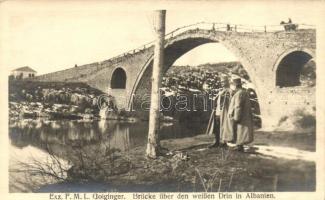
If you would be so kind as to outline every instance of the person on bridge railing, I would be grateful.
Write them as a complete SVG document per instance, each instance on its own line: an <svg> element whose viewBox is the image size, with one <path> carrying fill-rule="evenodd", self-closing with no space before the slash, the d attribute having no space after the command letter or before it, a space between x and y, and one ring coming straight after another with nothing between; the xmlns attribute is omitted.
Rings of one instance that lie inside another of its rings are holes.
<svg viewBox="0 0 325 200"><path fill-rule="evenodd" d="M298 28L298 24L293 24L291 18L289 18L287 23L283 21L280 22L280 25L283 25L286 32L287 31L294 31Z"/></svg>
<svg viewBox="0 0 325 200"><path fill-rule="evenodd" d="M227 26L227 31L231 31L231 27L228 23Z"/></svg>

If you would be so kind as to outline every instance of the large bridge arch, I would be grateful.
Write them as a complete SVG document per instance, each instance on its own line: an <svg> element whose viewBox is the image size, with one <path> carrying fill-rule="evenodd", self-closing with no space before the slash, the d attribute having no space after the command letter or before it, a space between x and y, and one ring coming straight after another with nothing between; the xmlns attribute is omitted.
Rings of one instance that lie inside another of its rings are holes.
<svg viewBox="0 0 325 200"><path fill-rule="evenodd" d="M209 43L220 43L236 56L238 60L243 66L248 73L253 83L256 84L255 79L255 71L254 69L244 56L241 55L237 52L240 52L240 47L237 47L227 40L227 34L216 35L214 34L203 34L186 35L182 35L177 36L166 41L165 48L165 56L163 72L164 75L173 64L176 60L188 52L197 47ZM128 103L128 109L139 109L135 104L140 104L141 99L142 97L147 98L151 91L151 80L150 82L153 63L153 56L152 55L148 61L145 64L140 71L131 91L131 95ZM259 90L256 86L256 92L259 97Z"/></svg>

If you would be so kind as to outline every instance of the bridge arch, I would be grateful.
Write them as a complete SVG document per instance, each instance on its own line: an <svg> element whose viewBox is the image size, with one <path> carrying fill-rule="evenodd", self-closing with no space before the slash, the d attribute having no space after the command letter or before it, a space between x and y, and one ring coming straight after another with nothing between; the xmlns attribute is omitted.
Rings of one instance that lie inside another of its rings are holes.
<svg viewBox="0 0 325 200"><path fill-rule="evenodd" d="M111 89L125 89L126 87L127 76L125 70L123 68L119 67L115 69L112 74L111 79L110 85Z"/></svg>
<svg viewBox="0 0 325 200"><path fill-rule="evenodd" d="M186 34L181 34L167 40L165 44L165 56L163 72L164 75L177 59L191 50L201 45L209 43L220 43L236 56L239 62L243 65L244 68L248 73L254 85L255 83L255 75L254 70L250 64L244 56L240 55L240 50L235 46L231 43L231 39L226 38L230 35L224 34L211 34L204 32L196 32L194 31L188 35L188 31ZM150 58L141 69L139 73L131 91L131 97L128 104L128 109L134 108L132 104L135 103L134 98L137 98L139 96L150 94L150 81L151 73L153 62L153 54ZM148 88L147 93L139 93L140 88ZM258 88L255 88L257 95L259 96Z"/></svg>
<svg viewBox="0 0 325 200"><path fill-rule="evenodd" d="M280 87L288 87L299 86L300 84L300 76L303 68L310 60L314 59L315 55L314 52L308 49L294 48L293 48L281 54L281 55L277 60L273 67L273 70L275 74L275 86Z"/></svg>

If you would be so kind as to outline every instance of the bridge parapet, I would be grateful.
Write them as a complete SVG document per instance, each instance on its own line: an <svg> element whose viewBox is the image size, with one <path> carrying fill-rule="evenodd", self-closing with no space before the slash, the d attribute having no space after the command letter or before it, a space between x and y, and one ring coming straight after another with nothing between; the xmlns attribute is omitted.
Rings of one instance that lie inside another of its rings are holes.
<svg viewBox="0 0 325 200"><path fill-rule="evenodd" d="M166 41L172 41L174 38L186 33L198 31L210 32L211 33L216 32L220 35L223 33L231 34L240 33L247 33L251 35L250 33L262 33L260 32L269 33L289 33L296 34L297 31L284 31L284 25L271 25L257 26L238 24L234 24L211 22L200 22L192 24L183 26L176 29L166 34ZM94 74L108 66L114 65L119 63L123 61L126 57L136 56L146 50L152 48L154 41L151 41L134 49L133 49L104 61L84 65L52 73L41 75L36 77L35 79L41 81L49 81L50 78L52 82L53 81L69 81L67 82L81 81L90 74ZM299 28L298 33L300 30L314 28L314 25L302 24L296 24ZM62 74L66 78L62 79ZM67 76L67 74L71 74L71 76Z"/></svg>
<svg viewBox="0 0 325 200"><path fill-rule="evenodd" d="M256 33L265 32L284 32L284 25L270 25L256 26L240 24L232 24L212 22L199 22L193 24L187 25L177 28L166 34L165 39L166 40L170 39L175 36L183 32L185 32L191 30L207 30L225 32L234 32L251 33L258 32ZM151 47L154 45L154 41L151 41L138 47L121 54L102 62L112 62L117 61L127 55L130 55L141 52L143 50ZM301 30L306 29L313 29L316 27L315 26L307 24L296 24Z"/></svg>

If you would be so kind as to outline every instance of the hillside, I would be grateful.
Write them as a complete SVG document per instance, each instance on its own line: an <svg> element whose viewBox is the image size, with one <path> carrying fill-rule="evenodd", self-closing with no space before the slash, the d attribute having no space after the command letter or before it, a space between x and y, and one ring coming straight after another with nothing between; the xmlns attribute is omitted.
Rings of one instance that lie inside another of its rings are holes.
<svg viewBox="0 0 325 200"><path fill-rule="evenodd" d="M250 79L247 72L246 71L240 63L241 62L221 62L219 63L207 63L196 66L188 66L190 65L184 66L173 66L168 70L166 75L177 74L182 74L188 72L203 71L207 73L216 73L231 74L229 73L235 74L247 80L251 80Z"/></svg>

